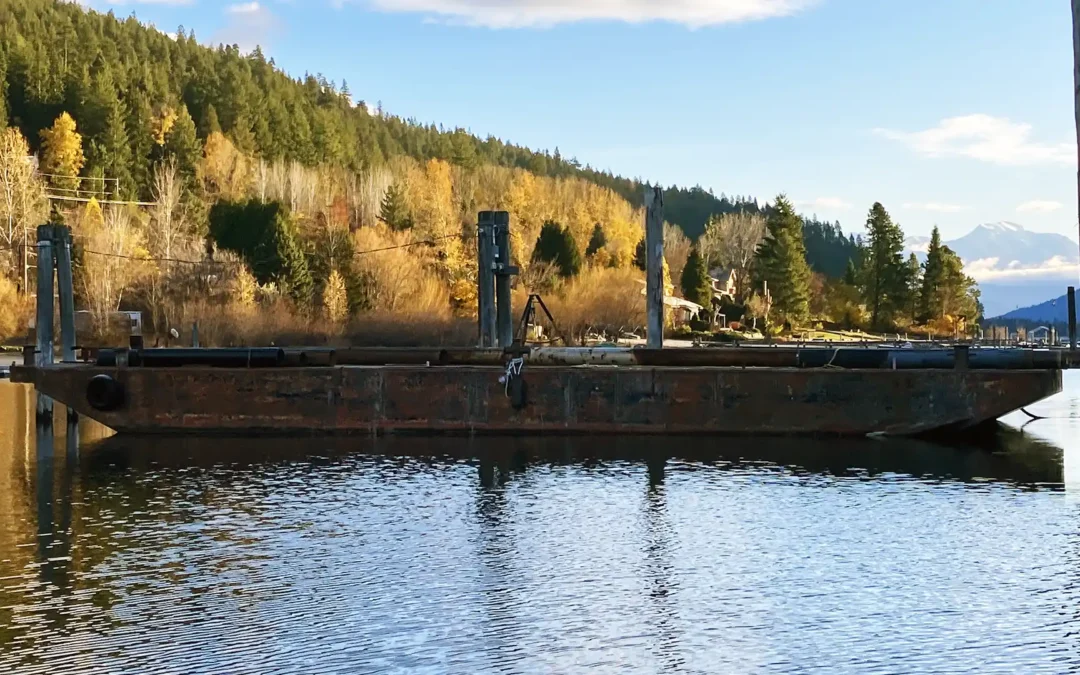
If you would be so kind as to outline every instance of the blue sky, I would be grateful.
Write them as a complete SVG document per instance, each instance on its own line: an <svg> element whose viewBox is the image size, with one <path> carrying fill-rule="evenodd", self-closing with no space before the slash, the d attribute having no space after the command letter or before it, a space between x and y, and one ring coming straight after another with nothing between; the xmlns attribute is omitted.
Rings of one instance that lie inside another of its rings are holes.
<svg viewBox="0 0 1080 675"><path fill-rule="evenodd" d="M938 223L947 239L962 235L979 223L1009 219L1033 230L1063 233L1076 240L1076 156L1072 90L1071 16L1066 0L263 0L231 3L218 0L82 0L95 8L135 15L167 32L182 24L205 42L233 41L248 49L257 42L290 74L320 73L335 81L347 80L353 95L398 114L495 135L530 147L560 149L563 155L625 175L768 199L784 191L806 212L841 221L846 230L861 231L869 205L880 200L911 235L925 234Z"/></svg>

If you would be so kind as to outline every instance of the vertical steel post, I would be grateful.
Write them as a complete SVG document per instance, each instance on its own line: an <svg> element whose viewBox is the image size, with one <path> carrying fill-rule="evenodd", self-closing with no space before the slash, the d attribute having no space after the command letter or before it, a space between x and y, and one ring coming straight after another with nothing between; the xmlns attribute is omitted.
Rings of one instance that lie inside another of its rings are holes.
<svg viewBox="0 0 1080 675"><path fill-rule="evenodd" d="M648 349L661 349L663 345L664 308L663 257L663 231L664 213L663 192L661 187L645 187L646 224L646 264L647 345Z"/></svg>
<svg viewBox="0 0 1080 675"><path fill-rule="evenodd" d="M1074 351L1078 348L1077 341L1076 306L1076 300L1075 287L1069 286L1067 291L1068 313L1068 320L1069 342L1070 350Z"/></svg>
<svg viewBox="0 0 1080 675"><path fill-rule="evenodd" d="M54 264L53 237L54 229L52 225L42 225L37 228L38 241L37 246L36 337L37 356L36 364L39 368L51 365L54 361L53 344L54 288ZM42 424L52 424L53 400L38 392L37 411L38 422Z"/></svg>
<svg viewBox="0 0 1080 675"><path fill-rule="evenodd" d="M510 347L513 343L513 320L511 294L511 277L518 272L512 265L512 254L510 246L510 225L509 212L499 211L494 213L495 253L495 278L498 346L504 348Z"/></svg>
<svg viewBox="0 0 1080 675"><path fill-rule="evenodd" d="M70 228L57 225L54 229L54 252L56 259L57 281L59 302L62 351L61 356L62 362L75 362L76 358L75 350L76 344L75 316L71 249L72 243ZM77 433L78 413L68 406L67 417L69 430L74 425Z"/></svg>
<svg viewBox="0 0 1080 675"><path fill-rule="evenodd" d="M478 214L478 319L480 348L494 348L496 341L496 327L495 282L493 270L494 255L495 211L483 211Z"/></svg>
<svg viewBox="0 0 1080 675"><path fill-rule="evenodd" d="M55 236L54 241L56 262L60 317L62 352L62 362L74 362L76 358L75 351L76 344L74 299L71 249L72 242L70 229L63 226L55 226L54 231Z"/></svg>

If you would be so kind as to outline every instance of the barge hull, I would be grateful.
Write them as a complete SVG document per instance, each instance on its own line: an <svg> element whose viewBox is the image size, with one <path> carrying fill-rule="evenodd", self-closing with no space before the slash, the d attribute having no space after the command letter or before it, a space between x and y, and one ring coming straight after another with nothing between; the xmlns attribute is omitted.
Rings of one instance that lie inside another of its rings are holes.
<svg viewBox="0 0 1080 675"><path fill-rule="evenodd" d="M306 368L107 368L81 366L14 367L12 380L34 383L39 391L122 434L371 434L408 432L521 434L612 433L827 435L912 435L979 425L1061 391L1061 370L931 370L621 367L538 367L525 369L526 395L516 406L499 379L504 370L494 367L439 367L401 366ZM105 374L123 386L123 402L111 411L90 407L86 394L91 378Z"/></svg>

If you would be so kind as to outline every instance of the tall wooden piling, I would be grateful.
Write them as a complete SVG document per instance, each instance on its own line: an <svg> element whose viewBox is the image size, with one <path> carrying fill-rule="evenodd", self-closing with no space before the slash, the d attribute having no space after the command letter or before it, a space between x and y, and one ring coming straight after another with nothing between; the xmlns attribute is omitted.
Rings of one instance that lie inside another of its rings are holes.
<svg viewBox="0 0 1080 675"><path fill-rule="evenodd" d="M664 304L663 259L663 229L664 215L663 192L661 187L645 187L646 224L646 288L647 320L647 348L652 349L661 349L663 344Z"/></svg>
<svg viewBox="0 0 1080 675"><path fill-rule="evenodd" d="M504 211L494 213L495 253L495 268L494 272L495 280L498 346L504 348L511 346L513 342L513 320L511 294L511 277L518 271L512 265L509 224L509 213Z"/></svg>
<svg viewBox="0 0 1080 675"><path fill-rule="evenodd" d="M38 241L37 246L37 263L36 332L36 366L41 367L51 365L54 361L53 345L54 341L53 327L54 305L54 262L53 237L54 229L52 225L42 225L37 228ZM42 424L52 424L53 400L38 392L37 411L38 422Z"/></svg>
<svg viewBox="0 0 1080 675"><path fill-rule="evenodd" d="M1080 158L1080 0L1072 0L1073 37L1074 55L1074 111L1077 136L1077 146L1078 158ZM1078 215L1080 215L1080 170L1077 172L1077 193ZM1080 220L1077 227L1080 228Z"/></svg>
<svg viewBox="0 0 1080 675"><path fill-rule="evenodd" d="M1068 316L1069 345L1071 350L1075 351L1077 347L1076 303L1075 294L1075 287L1069 285L1067 293Z"/></svg>
<svg viewBox="0 0 1080 675"><path fill-rule="evenodd" d="M496 347L496 318L495 281L493 270L494 260L495 211L483 211L478 214L478 311L479 345L482 349Z"/></svg>

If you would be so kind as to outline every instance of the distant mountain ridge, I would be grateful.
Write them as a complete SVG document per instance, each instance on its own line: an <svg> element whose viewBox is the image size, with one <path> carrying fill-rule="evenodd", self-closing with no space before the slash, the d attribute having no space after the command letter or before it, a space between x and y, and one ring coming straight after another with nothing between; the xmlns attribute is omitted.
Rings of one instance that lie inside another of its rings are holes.
<svg viewBox="0 0 1080 675"><path fill-rule="evenodd" d="M995 223L980 224L963 237L944 242L964 260L966 272L979 283L986 316L997 316L1018 308L1033 304L1041 298L1057 296L1070 283L1075 285L1080 267L1080 254L1077 243L1062 234L1033 232L1014 222L1002 221ZM909 237L905 242L906 249L924 260L930 237Z"/></svg>
<svg viewBox="0 0 1080 675"><path fill-rule="evenodd" d="M1062 295L1061 297L1035 305L1014 310L996 318L1011 320L1020 320L1050 323L1065 323L1068 319L1067 295Z"/></svg>

